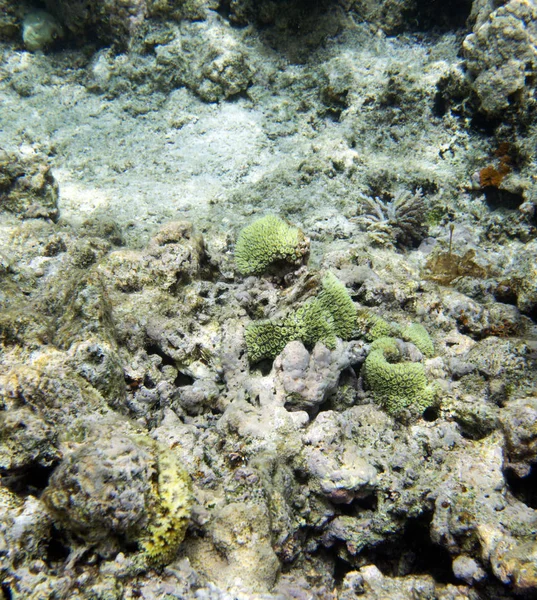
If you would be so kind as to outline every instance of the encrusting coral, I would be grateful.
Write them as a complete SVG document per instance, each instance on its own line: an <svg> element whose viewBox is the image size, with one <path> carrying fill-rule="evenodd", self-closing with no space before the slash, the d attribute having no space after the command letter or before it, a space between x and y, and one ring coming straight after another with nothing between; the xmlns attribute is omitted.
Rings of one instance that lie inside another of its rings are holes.
<svg viewBox="0 0 537 600"><path fill-rule="evenodd" d="M300 229L293 227L274 215L266 215L247 226L240 232L235 249L235 260L239 272L244 275L258 275L264 273L272 266L288 263L289 265L298 266L304 262L309 253L309 240Z"/></svg>
<svg viewBox="0 0 537 600"><path fill-rule="evenodd" d="M407 413L415 415L420 413L433 403L435 395L434 389L428 385L423 364L416 362L400 362L402 357L396 338L384 337L378 339L371 344L370 350L363 367L365 385L372 391L374 397L385 409L392 416L399 417Z"/></svg>
<svg viewBox="0 0 537 600"><path fill-rule="evenodd" d="M356 309L345 287L333 274L329 273L323 278L321 290L317 297L308 302L280 322L267 320L253 323L246 328L245 337L250 362L254 363L266 358L274 358L282 351L288 342L295 340L299 340L312 347L316 342L321 341L330 349L335 349L336 337L349 340L356 328Z"/></svg>

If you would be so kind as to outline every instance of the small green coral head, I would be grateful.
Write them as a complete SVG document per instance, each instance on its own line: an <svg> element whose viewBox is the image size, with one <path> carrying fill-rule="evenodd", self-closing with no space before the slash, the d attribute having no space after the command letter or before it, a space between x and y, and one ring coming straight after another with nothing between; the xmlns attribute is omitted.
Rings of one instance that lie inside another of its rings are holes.
<svg viewBox="0 0 537 600"><path fill-rule="evenodd" d="M300 229L291 226L281 219L273 215L266 215L247 226L240 232L235 249L235 260L239 272L244 275L259 275L265 273L271 268L279 267L287 265L296 267L306 262L309 254L309 240Z"/></svg>
<svg viewBox="0 0 537 600"><path fill-rule="evenodd" d="M372 391L375 401L382 405L387 412L396 418L408 415L417 416L433 403L436 395L433 388L427 384L424 366L417 362L396 362L401 360L401 355L397 342L394 338L386 337L378 339L372 343L363 368L364 383Z"/></svg>
<svg viewBox="0 0 537 600"><path fill-rule="evenodd" d="M389 322L374 313L370 309L362 308L357 311L357 324L359 336L370 342L374 341L379 338L398 336L400 332L400 328L397 324Z"/></svg>

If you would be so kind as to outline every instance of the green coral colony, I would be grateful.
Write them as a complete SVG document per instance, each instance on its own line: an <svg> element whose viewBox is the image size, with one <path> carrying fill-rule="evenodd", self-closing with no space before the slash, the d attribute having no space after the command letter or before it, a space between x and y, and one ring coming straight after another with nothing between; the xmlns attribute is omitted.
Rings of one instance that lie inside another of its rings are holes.
<svg viewBox="0 0 537 600"><path fill-rule="evenodd" d="M280 320L264 320L253 322L246 327L245 340L250 362L255 363L265 359L273 359L282 351L288 342L298 340L311 347L317 342L321 342L330 349L335 349L337 337L347 341L356 336L372 342L363 369L364 382L374 398L391 416L398 417L408 414L417 415L433 403L435 398L434 389L428 384L423 363L405 361L397 342L397 338L412 343L426 358L435 355L432 341L424 326L416 323L404 327L388 322L366 309L357 310L345 287L331 272L323 277L319 294ZM294 264L304 256L301 233L274 216L267 216L252 223L240 233L235 254L238 270L244 274L261 274L267 271L271 265L282 260Z"/></svg>
<svg viewBox="0 0 537 600"><path fill-rule="evenodd" d="M235 251L235 259L238 270L244 275L260 275L273 265L279 265L287 263L294 265L300 265L309 252L309 241L305 236L302 231L289 225L279 218L273 215L268 215L257 220L242 230L237 241Z"/></svg>

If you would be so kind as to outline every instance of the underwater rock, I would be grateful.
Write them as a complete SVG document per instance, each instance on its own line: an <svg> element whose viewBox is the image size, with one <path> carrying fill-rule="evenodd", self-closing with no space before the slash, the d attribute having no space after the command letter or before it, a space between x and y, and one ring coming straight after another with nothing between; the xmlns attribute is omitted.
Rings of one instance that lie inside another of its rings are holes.
<svg viewBox="0 0 537 600"><path fill-rule="evenodd" d="M193 540L186 551L194 568L225 589L237 585L246 591L259 593L268 591L273 585L279 570L279 561L272 548L267 509L260 504L249 502L235 502L215 510L211 522L207 528L205 539Z"/></svg>
<svg viewBox="0 0 537 600"><path fill-rule="evenodd" d="M484 556L490 561L490 565L496 577L506 585L511 586L516 595L531 596L537 591L537 543L532 539L525 539L519 540L505 533L495 525L482 525L477 529Z"/></svg>
<svg viewBox="0 0 537 600"><path fill-rule="evenodd" d="M365 349L363 343L355 342L349 345L339 342L334 350L330 350L321 343L316 344L310 354L300 341L292 341L286 345L284 349L274 362L274 384L277 389L282 388L282 394L285 399L285 406L290 410L305 410L312 413L316 412L321 404L336 391L341 373L352 364L357 365L365 359Z"/></svg>
<svg viewBox="0 0 537 600"><path fill-rule="evenodd" d="M4 473L39 467L46 468L58 462L61 456L58 446L58 433L51 424L47 423L36 409L32 410L28 405L23 407L0 412L0 470Z"/></svg>
<svg viewBox="0 0 537 600"><path fill-rule="evenodd" d="M112 542L114 536L125 536L132 540L147 525L152 492L152 479L156 472L156 464L150 447L124 435L119 434L115 436L104 435L99 439L84 444L66 456L53 474L44 494L44 499L56 522L89 542Z"/></svg>
<svg viewBox="0 0 537 600"><path fill-rule="evenodd" d="M351 441L345 438L340 430L340 420L330 411L325 411L319 415L304 437L305 446L302 455L307 473L314 479L312 489L337 504L343 503L347 504L358 498L364 498L371 495L377 486L377 470L370 461Z"/></svg>
<svg viewBox="0 0 537 600"><path fill-rule="evenodd" d="M13 39L18 36L20 36L20 22L25 11L30 9L29 5L24 1L15 3L11 0L0 0L0 37L3 39Z"/></svg>
<svg viewBox="0 0 537 600"><path fill-rule="evenodd" d="M66 456L53 474L45 491L43 497L57 525L93 544L98 544L101 555L108 556L122 546L125 541L140 541L149 561L158 564L164 564L172 559L183 538L188 520L190 503L190 489L189 478L171 452L156 447L149 439L139 435L126 435L118 431L114 433L101 431L98 439L88 440Z"/></svg>
<svg viewBox="0 0 537 600"><path fill-rule="evenodd" d="M168 43L157 46L155 51L157 66L163 73L162 78L171 80L177 87L183 85L190 89L205 102L217 102L245 93L251 84L255 71L246 48L237 38L226 31L203 22L183 26L175 39Z"/></svg>
<svg viewBox="0 0 537 600"><path fill-rule="evenodd" d="M7 211L23 218L43 218L55 221L59 218L58 200L59 192L58 185L51 172L51 168L47 158L35 153L9 153L0 149L0 190L1 194L0 211Z"/></svg>
<svg viewBox="0 0 537 600"><path fill-rule="evenodd" d="M25 17L22 24L22 36L26 48L31 51L43 50L49 48L59 39L63 36L63 30L60 24L52 14L42 10L38 10L28 13Z"/></svg>
<svg viewBox="0 0 537 600"><path fill-rule="evenodd" d="M537 264L536 260L537 252L537 241L533 240L519 248L513 255L510 263L504 272L502 280L499 284L504 291L516 297L516 304L521 312L532 317L537 316Z"/></svg>
<svg viewBox="0 0 537 600"><path fill-rule="evenodd" d="M95 41L95 36L103 43L117 43L124 46L143 22L146 12L146 0L98 0L92 3L90 8L86 3L76 0L46 0L46 6L62 23L72 36L79 39L85 39L89 41Z"/></svg>
<svg viewBox="0 0 537 600"><path fill-rule="evenodd" d="M537 38L537 8L534 3L523 0L512 0L494 10L483 23L477 22L472 33L463 41L463 50L466 66L473 79L472 86L480 102L480 109L489 116L500 116L503 111L514 105L515 109L521 112L526 111L534 93L534 87L529 76L537 67L537 56L535 49Z"/></svg>
<svg viewBox="0 0 537 600"><path fill-rule="evenodd" d="M51 537L52 520L44 504L37 497L30 495L24 499L12 492L6 486L0 486L0 543L6 563L16 564L26 561L40 561L46 551Z"/></svg>
<svg viewBox="0 0 537 600"><path fill-rule="evenodd" d="M506 441L506 466L514 470L518 477L528 476L537 458L537 397L527 397L508 402L503 408L500 414L500 420Z"/></svg>

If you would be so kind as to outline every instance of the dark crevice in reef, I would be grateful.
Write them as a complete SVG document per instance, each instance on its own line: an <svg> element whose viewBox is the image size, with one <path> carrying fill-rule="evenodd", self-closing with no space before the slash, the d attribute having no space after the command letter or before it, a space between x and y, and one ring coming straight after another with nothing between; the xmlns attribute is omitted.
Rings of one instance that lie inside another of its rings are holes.
<svg viewBox="0 0 537 600"><path fill-rule="evenodd" d="M486 186L483 190L487 204L491 210L495 210L501 208L514 210L519 208L519 207L524 201L522 193L515 193L499 189L493 186Z"/></svg>
<svg viewBox="0 0 537 600"><path fill-rule="evenodd" d="M184 387L189 386L194 384L195 380L190 376L184 373L181 372L180 371L174 381L174 385L177 387Z"/></svg>
<svg viewBox="0 0 537 600"><path fill-rule="evenodd" d="M537 509L537 465L533 464L531 468L529 474L524 477L518 477L512 469L507 469L504 474L506 482L511 492L516 499L522 502L529 507L533 509Z"/></svg>
<svg viewBox="0 0 537 600"><path fill-rule="evenodd" d="M444 31L448 31L466 28L472 5L472 0L417 0L413 9L407 13L407 22L417 31L425 32L431 30Z"/></svg>
<svg viewBox="0 0 537 600"><path fill-rule="evenodd" d="M1 484L12 492L20 496L25 497L30 495L39 496L48 484L49 479L56 465L47 467L35 464L19 470L15 470L2 473Z"/></svg>
<svg viewBox="0 0 537 600"><path fill-rule="evenodd" d="M45 561L48 565L52 565L53 563L64 562L70 555L69 545L59 530L54 525L51 530L51 535L45 549Z"/></svg>
<svg viewBox="0 0 537 600"><path fill-rule="evenodd" d="M162 350L159 346L153 344L146 347L146 351L148 355L155 355L159 356L162 360L162 366L167 365L175 367L176 364L172 357L171 357L164 352Z"/></svg>
<svg viewBox="0 0 537 600"><path fill-rule="evenodd" d="M357 498L348 504L343 504L339 505L339 510L342 515L351 516L356 516L365 511L376 511L378 506L378 498L376 493L372 492L362 498Z"/></svg>
<svg viewBox="0 0 537 600"><path fill-rule="evenodd" d="M364 549L357 558L360 565L367 564L374 564L386 577L403 577L409 575L431 575L437 583L448 584L460 584L453 574L449 552L431 541L429 533L432 513L426 513L417 518L410 519L406 524L402 534L380 543L374 547ZM340 584L348 572L356 569L356 565L352 565L341 559L337 559L334 573L335 581Z"/></svg>

